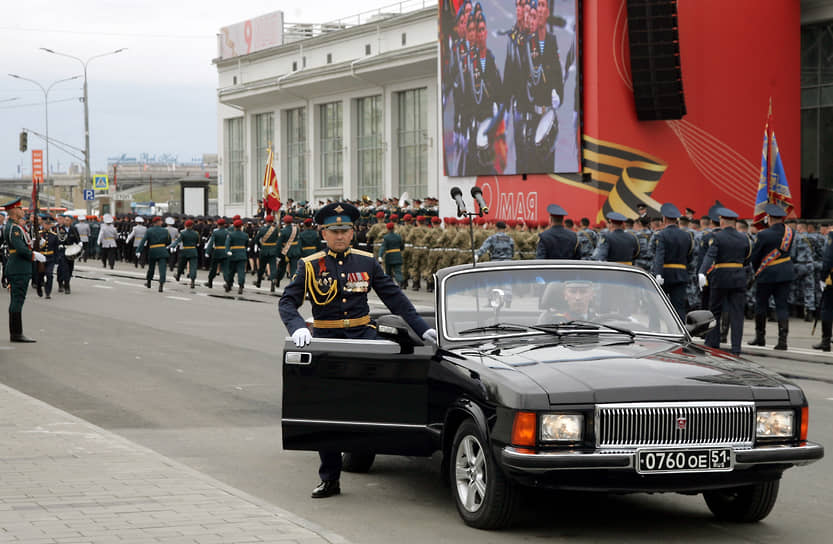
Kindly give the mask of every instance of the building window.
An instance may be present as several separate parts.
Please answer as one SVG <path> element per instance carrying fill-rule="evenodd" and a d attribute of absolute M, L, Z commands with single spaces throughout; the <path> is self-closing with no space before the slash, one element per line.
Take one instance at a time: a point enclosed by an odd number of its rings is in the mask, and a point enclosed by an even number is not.
<path fill-rule="evenodd" d="M 292 72 L 297 71 L 297 61 L 293 61 L 292 64 Z"/>
<path fill-rule="evenodd" d="M 268 156 L 267 153 L 268 148 L 273 145 L 274 139 L 274 120 L 272 112 L 255 115 L 255 160 L 252 179 L 252 190 L 253 200 L 260 200 L 263 196 L 263 183 Z"/>
<path fill-rule="evenodd" d="M 398 122 L 397 134 L 398 154 L 399 194 L 407 191 L 412 198 L 427 196 L 427 165 L 428 161 L 427 136 L 427 115 L 426 88 L 397 92 Z"/>
<path fill-rule="evenodd" d="M 801 30 L 801 174 L 802 180 L 818 179 L 818 188 L 833 189 L 833 23 L 828 22 L 820 24 L 804 26 Z"/>
<path fill-rule="evenodd" d="M 382 177 L 384 158 L 382 96 L 373 96 L 359 99 L 356 102 L 357 119 L 356 123 L 357 135 L 356 145 L 357 153 L 357 186 L 358 196 L 366 195 L 373 199 L 378 198 L 382 195 L 383 185 Z"/>
<path fill-rule="evenodd" d="M 320 121 L 320 169 L 321 173 L 320 184 L 322 188 L 337 188 L 342 186 L 343 180 L 343 170 L 342 155 L 343 151 L 342 136 L 342 106 L 341 101 L 319 105 Z"/>
<path fill-rule="evenodd" d="M 229 204 L 241 204 L 244 200 L 244 147 L 243 118 L 239 117 L 225 120 L 225 150 L 228 168 L 227 199 Z"/>
<path fill-rule="evenodd" d="M 331 53 L 327 53 L 326 58 L 326 63 L 328 64 L 332 63 L 332 57 Z"/>
<path fill-rule="evenodd" d="M 286 111 L 286 164 L 287 186 L 287 198 L 291 198 L 296 201 L 307 201 L 307 177 L 306 112 L 304 107 Z"/>
<path fill-rule="evenodd" d="M 370 55 L 371 53 L 371 46 L 370 44 L 366 44 L 365 47 L 365 55 Z"/>
<path fill-rule="evenodd" d="M 406 33 L 402 33 L 401 36 L 401 45 L 404 46 L 406 45 Z"/>

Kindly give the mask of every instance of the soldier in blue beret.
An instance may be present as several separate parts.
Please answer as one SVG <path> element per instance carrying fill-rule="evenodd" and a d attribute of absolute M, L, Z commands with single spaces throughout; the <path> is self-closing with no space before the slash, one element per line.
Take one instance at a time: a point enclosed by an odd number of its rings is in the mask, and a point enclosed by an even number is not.
<path fill-rule="evenodd" d="M 361 214 L 356 207 L 346 202 L 336 202 L 323 207 L 315 214 L 315 222 L 319 225 L 328 249 L 302 258 L 298 264 L 296 275 L 284 291 L 279 304 L 279 313 L 296 346 L 301 347 L 309 343 L 313 337 L 298 310 L 308 296 L 312 306 L 314 336 L 322 338 L 351 339 L 376 339 L 376 329 L 371 323 L 367 294 L 371 287 L 392 312 L 403 317 L 416 334 L 428 341 L 437 342 L 437 333 L 417 313 L 412 304 L 396 284 L 382 269 L 373 254 L 351 248 L 354 232 L 354 224 Z M 341 493 L 339 481 L 342 463 L 341 452 L 329 450 L 319 452 L 321 463 L 319 470 L 321 481 L 312 492 L 312 498 L 324 498 Z"/>
<path fill-rule="evenodd" d="M 550 218 L 550 228 L 540 233 L 536 251 L 536 259 L 581 259 L 581 251 L 576 233 L 564 227 L 564 218 L 567 214 L 566 210 L 557 204 L 551 204 L 546 208 Z"/>

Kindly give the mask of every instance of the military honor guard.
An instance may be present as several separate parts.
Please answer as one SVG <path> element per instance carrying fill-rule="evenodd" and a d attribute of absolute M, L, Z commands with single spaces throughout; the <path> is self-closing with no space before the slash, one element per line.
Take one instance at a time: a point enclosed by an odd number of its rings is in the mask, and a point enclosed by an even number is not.
<path fill-rule="evenodd" d="M 749 239 L 734 228 L 738 215 L 733 211 L 726 208 L 720 208 L 713 211 L 720 219 L 720 230 L 714 232 L 709 241 L 709 245 L 698 273 L 698 282 L 701 289 L 706 286 L 708 275 L 709 291 L 709 309 L 718 321 L 718 325 L 706 335 L 706 346 L 719 348 L 721 314 L 725 306 L 731 326 L 731 352 L 736 355 L 740 355 L 744 314 L 746 283 L 745 263 L 750 259 L 751 247 Z"/>
<path fill-rule="evenodd" d="M 395 232 L 395 226 L 392 222 L 386 224 L 387 234 L 383 236 L 382 243 L 379 250 L 378 259 L 385 267 L 385 273 L 396 281 L 397 285 L 401 285 L 403 281 L 403 275 L 402 271 L 403 263 L 403 254 L 404 244 L 401 236 Z"/>
<path fill-rule="evenodd" d="M 581 259 L 581 251 L 576 233 L 564 227 L 564 217 L 568 214 L 562 207 L 556 204 L 551 204 L 546 208 L 550 218 L 550 228 L 540 233 L 536 251 L 536 259 Z"/>
<path fill-rule="evenodd" d="M 284 291 L 279 304 L 280 315 L 296 346 L 301 347 L 309 343 L 313 337 L 344 339 L 376 339 L 376 330 L 370 319 L 367 292 L 372 289 L 392 312 L 402 316 L 416 334 L 428 341 L 436 342 L 437 334 L 417 313 L 412 304 L 390 277 L 386 275 L 373 255 L 350 247 L 354 233 L 353 226 L 360 214 L 356 207 L 346 202 L 336 202 L 323 207 L 316 214 L 315 221 L 320 227 L 328 249 L 303 258 L 299 263 L 294 278 Z M 336 451 L 321 451 L 319 474 L 321 481 L 312 492 L 313 499 L 329 497 L 340 493 L 341 452 Z M 311 333 L 298 309 L 308 297 L 312 305 L 313 329 Z"/>
<path fill-rule="evenodd" d="M 9 255 L 5 270 L 6 277 L 10 287 L 9 321 L 10 341 L 26 343 L 36 342 L 23 334 L 22 315 L 22 310 L 25 300 L 27 288 L 32 275 L 33 261 L 45 262 L 45 257 L 41 253 L 32 251 L 32 241 L 28 234 L 23 227 L 24 221 L 24 212 L 21 206 L 20 198 L 6 203 L 2 208 L 8 213 L 8 219 L 4 226 L 3 236 Z"/>
<path fill-rule="evenodd" d="M 619 212 L 609 212 L 606 217 L 610 223 L 611 227 L 610 231 L 600 236 L 598 246 L 594 254 L 594 260 L 614 262 L 621 264 L 633 265 L 635 260 L 639 256 L 640 250 L 639 243 L 635 235 L 624 230 L 624 224 L 627 218 Z"/>
<path fill-rule="evenodd" d="M 255 284 L 255 286 L 259 288 L 268 265 L 269 270 L 270 292 L 274 292 L 277 275 L 278 240 L 280 232 L 275 224 L 273 215 L 268 215 L 265 219 L 265 224 L 261 227 L 256 236 L 256 243 L 259 248 L 260 257 Z"/>
<path fill-rule="evenodd" d="M 679 228 L 677 221 L 681 215 L 678 209 L 671 203 L 661 205 L 661 213 L 664 219 L 664 228 L 656 233 L 656 246 L 651 271 L 664 291 L 683 322 L 685 321 L 688 279 L 687 269 L 693 253 L 693 236 Z"/>
<path fill-rule="evenodd" d="M 225 249 L 225 243 L 228 232 L 225 227 L 227 222 L 221 218 L 216 221 L 217 228 L 211 234 L 206 245 L 205 254 L 209 261 L 209 271 L 206 287 L 213 288 L 213 278 L 222 273 L 225 278 L 225 270 L 227 261 L 227 257 Z"/>
<path fill-rule="evenodd" d="M 179 246 L 179 256 L 175 279 L 177 283 L 184 270 L 187 262 L 190 282 L 190 288 L 194 288 L 197 274 L 198 262 L 198 255 L 197 246 L 199 242 L 200 236 L 193 228 L 194 223 L 191 219 L 185 221 L 183 230 L 179 234 L 177 238 L 171 245 L 172 248 Z"/>
<path fill-rule="evenodd" d="M 169 231 L 162 226 L 162 218 L 156 215 L 151 222 L 152 226 L 148 228 L 146 234 L 140 242 L 136 249 L 136 257 L 139 258 L 143 249 L 147 246 L 148 262 L 148 270 L 146 276 L 146 287 L 150 288 L 154 273 L 154 269 L 158 264 L 159 272 L 159 284 L 158 291 L 163 293 L 163 288 L 166 278 L 167 262 L 169 255 L 169 251 L 168 247 L 172 242 Z"/>
<path fill-rule="evenodd" d="M 755 338 L 748 344 L 761 346 L 765 345 L 766 317 L 770 295 L 774 298 L 778 329 L 778 341 L 774 349 L 779 350 L 786 350 L 789 325 L 789 312 L 788 299 L 791 283 L 795 278 L 794 266 L 791 257 L 793 251 L 794 231 L 783 223 L 787 213 L 779 205 L 771 203 L 765 206 L 769 227 L 759 232 L 753 248 L 750 260 L 754 270 L 756 287 Z"/>
<path fill-rule="evenodd" d="M 144 218 L 138 215 L 135 219 L 135 224 L 125 241 L 125 247 L 129 248 L 132 241 L 133 247 L 138 247 L 139 242 L 143 239 L 147 231 L 147 227 L 144 223 Z M 140 264 L 144 269 L 145 261 L 145 252 L 139 251 L 139 255 L 134 262 L 134 267 L 138 267 Z M 131 253 L 136 253 L 131 250 L 130 249 Z"/>
<path fill-rule="evenodd" d="M 298 236 L 300 249 L 301 258 L 308 256 L 321 250 L 323 245 L 320 236 L 316 227 L 315 227 L 311 218 L 306 218 L 303 222 L 303 227 Z M 357 243 L 357 249 L 361 249 L 358 245 Z"/>
<path fill-rule="evenodd" d="M 81 254 L 76 250 L 76 246 L 81 243 L 81 238 L 76 228 L 72 223 L 73 219 L 71 215 L 65 214 L 60 217 L 57 229 L 57 235 L 59 240 L 57 264 L 58 269 L 57 271 L 59 286 L 59 291 L 67 294 L 71 294 L 71 288 L 70 283 L 74 269 L 74 259 Z M 74 251 L 74 253 L 68 253 Z"/>
<path fill-rule="evenodd" d="M 280 261 L 278 267 L 278 271 L 276 283 L 279 286 L 284 277 L 294 275 L 301 253 L 300 244 L 298 239 L 299 233 L 298 225 L 294 224 L 294 218 L 289 215 L 285 215 L 282 220 L 284 225 L 280 232 L 278 245 L 279 257 Z"/>
<path fill-rule="evenodd" d="M 112 214 L 104 214 L 103 219 L 103 225 L 100 229 L 98 234 L 97 243 L 101 250 L 102 267 L 105 268 L 109 265 L 110 270 L 114 269 L 115 258 L 118 250 L 118 241 L 119 235 L 118 230 L 114 227 Z"/>
<path fill-rule="evenodd" d="M 54 229 L 54 218 L 48 215 L 44 214 L 41 223 L 43 227 L 41 238 L 40 248 L 42 253 L 45 257 L 44 267 L 39 279 L 37 290 L 39 297 L 44 290 L 46 299 L 51 299 L 51 294 L 53 289 L 54 273 L 54 269 L 57 263 L 58 250 L 59 242 L 57 234 Z"/>
<path fill-rule="evenodd" d="M 249 237 L 243 229 L 243 222 L 240 218 L 233 221 L 233 229 L 226 238 L 224 247 L 227 258 L 227 263 L 224 276 L 225 284 L 225 291 L 229 292 L 233 286 L 235 273 L 237 275 L 238 283 L 238 294 L 242 294 L 244 288 L 247 257 L 247 250 L 249 241 Z"/>

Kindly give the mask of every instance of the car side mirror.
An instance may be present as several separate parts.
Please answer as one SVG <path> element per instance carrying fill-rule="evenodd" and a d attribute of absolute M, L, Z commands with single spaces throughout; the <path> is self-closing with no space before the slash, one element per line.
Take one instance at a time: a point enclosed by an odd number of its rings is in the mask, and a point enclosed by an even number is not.
<path fill-rule="evenodd" d="M 423 340 L 419 338 L 402 317 L 398 315 L 389 314 L 381 316 L 376 320 L 377 332 L 380 337 L 396 342 L 402 347 L 402 354 L 413 353 L 415 347 L 424 345 Z"/>
<path fill-rule="evenodd" d="M 690 335 L 700 337 L 704 335 L 716 326 L 716 319 L 710 310 L 696 310 L 686 314 L 686 321 L 685 325 Z"/>

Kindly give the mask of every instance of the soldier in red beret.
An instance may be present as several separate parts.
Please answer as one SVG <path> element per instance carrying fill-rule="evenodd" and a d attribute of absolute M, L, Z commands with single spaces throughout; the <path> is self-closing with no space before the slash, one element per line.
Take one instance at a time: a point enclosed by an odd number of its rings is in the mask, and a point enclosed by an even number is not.
<path fill-rule="evenodd" d="M 236 272 L 238 281 L 238 294 L 242 294 L 244 288 L 247 256 L 247 252 L 249 241 L 249 236 L 242 228 L 244 222 L 240 219 L 235 219 L 233 223 L 233 230 L 226 236 L 224 249 L 228 260 L 225 269 L 224 280 L 225 278 L 225 291 L 229 293 L 233 284 L 235 272 Z"/>
<path fill-rule="evenodd" d="M 274 223 L 274 215 L 268 215 L 265 219 L 266 224 L 261 227 L 256 236 L 256 243 L 259 248 L 260 258 L 255 284 L 259 289 L 268 264 L 269 270 L 270 292 L 274 292 L 278 272 L 277 267 L 278 247 L 280 231 Z"/>
<path fill-rule="evenodd" d="M 301 248 L 298 237 L 300 233 L 300 228 L 294 222 L 294 218 L 288 214 L 283 217 L 284 226 L 280 232 L 278 245 L 279 257 L 278 271 L 276 281 L 276 286 L 279 286 L 281 281 L 286 277 L 293 277 L 297 268 L 298 261 L 301 256 Z"/>
<path fill-rule="evenodd" d="M 174 248 L 179 245 L 181 246 L 179 253 L 175 279 L 178 282 L 184 270 L 187 262 L 189 270 L 190 288 L 194 288 L 197 273 L 198 263 L 198 252 L 197 247 L 201 236 L 193 229 L 194 223 L 191 219 L 185 221 L 185 228 L 179 232 L 177 239 L 170 246 Z"/>
<path fill-rule="evenodd" d="M 225 275 L 227 256 L 225 250 L 225 244 L 228 233 L 225 220 L 221 218 L 216 221 L 217 228 L 212 232 L 205 249 L 205 256 L 210 259 L 208 281 L 205 286 L 213 288 L 213 278 L 221 273 Z"/>
<path fill-rule="evenodd" d="M 172 242 L 170 234 L 168 230 L 162 226 L 162 218 L 156 215 L 151 222 L 152 226 L 148 228 L 143 238 L 136 249 L 136 256 L 138 260 L 143 248 L 147 245 L 148 251 L 148 269 L 146 275 L 146 287 L 150 289 L 154 273 L 154 269 L 158 264 L 159 270 L 159 284 L 158 291 L 163 293 L 163 287 L 166 279 L 167 263 L 169 255 L 168 247 Z"/>

